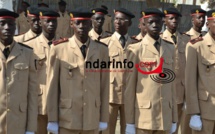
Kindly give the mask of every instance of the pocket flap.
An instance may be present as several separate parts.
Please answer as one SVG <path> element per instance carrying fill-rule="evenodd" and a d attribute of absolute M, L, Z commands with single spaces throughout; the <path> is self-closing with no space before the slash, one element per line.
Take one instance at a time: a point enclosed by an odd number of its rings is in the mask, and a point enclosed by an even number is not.
<path fill-rule="evenodd" d="M 168 59 L 164 59 L 164 62 L 167 64 L 172 64 L 173 63 L 173 59 L 171 58 L 166 58 Z"/>
<path fill-rule="evenodd" d="M 109 51 L 109 56 L 113 57 L 119 55 L 119 52 L 117 51 Z"/>
<path fill-rule="evenodd" d="M 150 108 L 151 106 L 151 104 L 150 100 L 144 100 L 137 102 L 136 105 L 137 108 Z"/>
<path fill-rule="evenodd" d="M 72 106 L 72 99 L 60 99 L 59 107 L 62 108 L 71 108 Z"/>
<path fill-rule="evenodd" d="M 20 103 L 19 107 L 21 112 L 26 112 L 27 110 L 27 103 L 25 102 L 21 102 L 23 103 Z"/>
<path fill-rule="evenodd" d="M 209 59 L 205 60 L 207 59 L 202 59 L 202 63 L 206 65 L 211 65 L 215 64 L 215 60 L 207 60 Z"/>
<path fill-rule="evenodd" d="M 75 63 L 64 63 L 64 65 L 63 65 L 65 68 L 70 69 L 77 68 L 78 65 Z"/>
<path fill-rule="evenodd" d="M 200 89 L 199 91 L 198 89 L 198 95 L 200 100 L 202 100 L 207 101 L 208 99 L 208 92 L 204 90 Z"/>
<path fill-rule="evenodd" d="M 22 70 L 28 69 L 29 67 L 27 64 L 23 63 L 16 63 L 14 66 L 15 69 Z"/>

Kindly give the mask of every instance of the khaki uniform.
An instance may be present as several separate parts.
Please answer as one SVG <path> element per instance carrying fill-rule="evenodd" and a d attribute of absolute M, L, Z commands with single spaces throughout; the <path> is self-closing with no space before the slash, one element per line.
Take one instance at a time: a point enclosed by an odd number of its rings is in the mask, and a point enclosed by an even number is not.
<path fill-rule="evenodd" d="M 0 43 L 0 75 L 1 79 L 0 84 L 0 132 L 2 134 L 23 134 L 27 131 L 33 131 L 33 132 L 37 130 L 37 121 L 36 123 L 37 115 L 37 79 L 36 72 L 32 50 L 14 41 L 10 46 L 10 53 L 8 58 L 6 59 L 3 53 L 4 45 Z"/>
<path fill-rule="evenodd" d="M 84 59 L 80 49 L 83 43 L 82 43 L 74 36 L 67 41 L 59 44 L 51 48 L 50 63 L 49 81 L 48 110 L 48 117 L 49 121 L 59 122 L 60 132 L 66 132 L 62 134 L 69 134 L 73 134 L 75 130 L 85 131 L 94 130 L 98 129 L 99 122 L 108 122 L 109 116 L 108 112 L 109 82 L 109 72 L 102 72 L 108 68 L 100 68 L 100 64 L 98 68 L 93 67 L 92 65 L 90 69 L 89 61 L 92 64 L 97 61 L 99 62 L 103 61 L 108 63 L 108 47 L 98 42 L 94 41 L 89 38 L 86 44 L 88 47 L 87 51 L 86 58 Z M 68 131 L 64 131 L 64 129 L 68 129 Z M 91 72 L 96 71 L 98 72 Z"/>
<path fill-rule="evenodd" d="M 193 44 L 189 42 L 187 45 L 187 51 L 188 49 L 187 57 L 186 74 L 185 76 L 186 94 L 187 114 L 200 114 L 203 123 L 203 127 L 201 131 L 199 132 L 194 131 L 194 134 L 212 134 L 213 129 L 214 131 L 215 116 L 213 111 L 215 110 L 215 93 L 214 88 L 215 90 L 214 81 L 215 77 L 214 75 L 215 69 L 214 65 L 215 61 L 214 55 L 215 57 L 215 42 L 214 40 L 208 32 L 203 38 L 201 41 L 201 37 L 196 40 L 197 41 L 195 44 L 192 40 Z"/>
<path fill-rule="evenodd" d="M 93 40 L 94 40 L 100 41 L 101 38 L 104 38 L 110 36 L 111 34 L 107 32 L 103 31 L 101 35 L 99 35 L 94 31 L 96 30 L 92 29 L 91 30 L 89 33 L 89 37 Z"/>
<path fill-rule="evenodd" d="M 66 10 L 63 17 L 62 12 L 58 12 L 60 15 L 61 16 L 57 18 L 58 22 L 58 24 L 56 32 L 56 37 L 58 38 L 63 37 L 70 38 L 72 35 L 72 30 L 70 24 L 70 16 L 69 16 L 67 11 Z"/>
<path fill-rule="evenodd" d="M 174 61 L 175 55 L 174 53 L 175 49 L 172 43 L 166 41 L 161 39 L 157 40 L 160 42 L 160 52 L 158 52 L 154 46 L 155 40 L 151 38 L 147 33 L 140 43 L 129 45 L 127 52 L 128 61 L 133 61 L 134 67 L 129 71 L 133 72 L 127 72 L 126 76 L 125 105 L 126 119 L 126 123 L 131 124 L 135 124 L 136 128 L 139 129 L 147 134 L 155 133 L 155 129 L 160 134 L 167 133 L 171 128 L 173 122 L 177 122 L 177 109 L 175 93 L 175 86 L 174 82 L 163 84 L 158 83 L 152 80 L 147 74 L 143 74 L 137 71 L 134 65 L 143 62 L 150 62 L 148 63 L 156 62 L 158 66 L 160 63 L 160 57 L 163 57 L 164 60 L 163 67 L 174 71 Z M 157 68 L 157 66 L 151 66 L 149 67 L 140 67 L 140 69 L 148 72 L 153 70 Z M 153 75 L 158 75 L 156 74 L 150 74 Z M 151 133 L 148 131 L 149 129 Z"/>
<path fill-rule="evenodd" d="M 37 36 L 39 36 L 30 29 L 29 30 L 29 31 L 24 34 L 19 35 L 15 36 L 14 35 L 14 40 L 17 42 L 24 43 L 22 42 L 28 41 L 36 37 Z"/>
<path fill-rule="evenodd" d="M 37 133 L 40 134 L 47 134 L 47 120 L 48 122 L 47 113 L 47 96 L 48 92 L 47 85 L 48 65 L 49 67 L 48 61 L 49 63 L 50 48 L 51 48 L 48 44 L 49 41 L 47 39 L 44 35 L 43 32 L 41 35 L 34 39 L 27 42 L 25 42 L 25 44 L 33 48 L 36 58 L 35 60 L 38 78 L 38 82 L 39 86 L 37 90 L 38 92 L 38 115 L 39 113 L 38 120 L 38 128 Z"/>
<path fill-rule="evenodd" d="M 190 30 L 185 33 L 188 35 L 189 35 L 191 40 L 196 38 L 202 35 L 203 34 L 196 31 L 192 28 Z"/>
<path fill-rule="evenodd" d="M 25 16 L 25 12 L 23 12 L 19 14 L 19 16 L 16 20 L 17 27 L 18 31 L 19 34 L 26 33 L 30 28 L 30 26 L 27 20 L 27 17 Z"/>
<path fill-rule="evenodd" d="M 179 133 L 177 132 L 180 124 L 181 128 L 181 133 L 184 134 L 191 134 L 191 130 L 189 126 L 190 115 L 186 115 L 186 113 L 183 106 L 184 106 L 185 98 L 185 71 L 186 61 L 185 54 L 186 44 L 189 42 L 190 38 L 190 37 L 184 34 L 182 34 L 178 32 L 176 32 L 177 44 L 175 44 L 171 37 L 173 35 L 166 29 L 161 36 L 164 40 L 171 42 L 175 47 L 175 69 L 176 77 L 175 81 L 176 85 L 176 100 L 178 107 L 178 117 L 179 121 L 177 125 L 178 125 L 177 130 L 175 133 L 175 134 Z"/>
<path fill-rule="evenodd" d="M 124 65 L 123 67 L 113 68 L 113 63 L 115 64 L 119 61 L 123 63 L 123 62 L 126 58 L 126 52 L 128 45 L 134 43 L 138 41 L 131 39 L 127 34 L 127 39 L 125 47 L 123 48 L 119 41 L 120 36 L 116 31 L 112 36 L 107 38 L 101 39 L 101 43 L 102 42 L 108 45 L 109 51 L 109 55 L 111 63 L 112 61 L 110 68 L 111 72 L 110 73 L 110 85 L 109 94 L 110 92 L 109 101 L 109 111 L 110 115 L 109 124 L 109 134 L 114 134 L 115 132 L 116 124 L 118 113 L 119 110 L 120 114 L 120 118 L 121 130 L 121 134 L 124 134 L 125 132 L 125 127 L 126 123 L 125 120 L 124 101 L 124 91 L 126 87 L 125 86 L 125 73 L 122 71 L 125 71 Z M 114 61 L 115 59 L 115 63 Z"/>
<path fill-rule="evenodd" d="M 135 38 L 138 40 L 140 40 L 144 38 L 140 32 Z"/>
<path fill-rule="evenodd" d="M 112 27 L 113 23 L 112 25 L 113 21 L 112 23 L 112 17 L 108 15 L 105 15 L 105 20 L 102 28 L 105 32 L 106 31 L 112 32 L 113 31 L 112 29 L 113 25 Z"/>

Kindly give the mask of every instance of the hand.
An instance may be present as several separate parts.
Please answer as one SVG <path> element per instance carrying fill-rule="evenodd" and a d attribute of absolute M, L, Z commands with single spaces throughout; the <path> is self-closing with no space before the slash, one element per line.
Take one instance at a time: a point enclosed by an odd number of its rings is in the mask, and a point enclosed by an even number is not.
<path fill-rule="evenodd" d="M 192 128 L 194 130 L 200 131 L 202 128 L 202 124 L 201 117 L 198 115 L 192 115 L 190 121 L 189 125 L 191 129 Z"/>
<path fill-rule="evenodd" d="M 26 131 L 25 134 L 35 134 L 35 133 L 30 131 Z"/>
<path fill-rule="evenodd" d="M 134 124 L 126 124 L 126 134 L 135 134 L 136 133 L 135 126 Z"/>
<path fill-rule="evenodd" d="M 58 131 L 59 127 L 57 122 L 49 122 L 47 127 L 47 131 L 48 131 L 54 134 L 58 134 Z"/>
<path fill-rule="evenodd" d="M 100 122 L 99 125 L 99 131 L 101 131 L 106 130 L 108 126 L 107 122 Z"/>
<path fill-rule="evenodd" d="M 172 123 L 171 129 L 170 130 L 170 134 L 172 134 L 176 131 L 177 127 L 177 123 Z"/>

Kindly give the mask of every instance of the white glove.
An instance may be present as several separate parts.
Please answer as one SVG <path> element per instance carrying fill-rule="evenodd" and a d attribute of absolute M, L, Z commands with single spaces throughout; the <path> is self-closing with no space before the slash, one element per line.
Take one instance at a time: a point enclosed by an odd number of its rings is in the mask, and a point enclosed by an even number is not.
<path fill-rule="evenodd" d="M 194 130 L 200 131 L 202 128 L 202 124 L 201 117 L 198 115 L 192 115 L 190 121 L 189 125 L 191 129 L 192 128 Z"/>
<path fill-rule="evenodd" d="M 58 134 L 58 131 L 59 127 L 57 122 L 49 122 L 47 127 L 47 131 L 48 131 L 54 134 Z"/>
<path fill-rule="evenodd" d="M 136 133 L 135 126 L 134 124 L 126 124 L 126 134 L 135 134 Z"/>
<path fill-rule="evenodd" d="M 25 134 L 35 134 L 35 132 L 27 131 L 26 130 Z"/>
<path fill-rule="evenodd" d="M 171 129 L 170 130 L 170 134 L 172 134 L 176 131 L 177 127 L 177 123 L 172 123 Z"/>
<path fill-rule="evenodd" d="M 99 122 L 99 131 L 101 131 L 106 130 L 108 126 L 107 122 Z"/>

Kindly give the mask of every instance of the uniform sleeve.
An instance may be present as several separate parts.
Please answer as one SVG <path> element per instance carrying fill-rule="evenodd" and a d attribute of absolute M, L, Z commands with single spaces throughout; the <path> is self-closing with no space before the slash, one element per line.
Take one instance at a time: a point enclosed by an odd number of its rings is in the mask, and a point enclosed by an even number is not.
<path fill-rule="evenodd" d="M 196 114 L 200 113 L 198 97 L 197 86 L 198 68 L 198 61 L 197 48 L 193 47 L 191 43 L 188 43 L 187 46 L 186 60 L 185 77 L 185 86 L 186 92 L 185 90 L 186 96 L 186 101 L 187 113 L 190 114 Z M 196 45 L 198 44 L 193 44 Z"/>
<path fill-rule="evenodd" d="M 108 65 L 106 68 L 102 68 L 102 69 L 100 73 L 101 77 L 100 92 L 101 103 L 100 120 L 102 122 L 108 122 L 109 118 L 109 78 Z M 101 55 L 103 55 L 103 62 L 104 60 L 107 64 L 109 60 L 109 56 L 108 47 L 104 46 L 103 48 L 104 48 L 102 52 L 101 50 Z"/>
<path fill-rule="evenodd" d="M 59 94 L 59 74 L 59 68 L 60 68 L 58 56 L 57 58 L 56 53 L 54 47 L 52 47 L 50 53 L 50 61 L 48 71 L 48 79 L 47 77 L 48 83 L 48 90 L 47 105 L 48 121 L 51 122 L 57 122 L 58 120 L 58 112 Z"/>
<path fill-rule="evenodd" d="M 30 59 L 29 76 L 28 93 L 28 109 L 27 113 L 28 111 L 27 118 L 27 131 L 31 131 L 35 132 L 37 129 L 37 123 L 38 107 L 38 87 L 39 89 L 38 79 L 35 66 L 35 56 L 32 50 L 31 56 L 30 54 Z"/>
<path fill-rule="evenodd" d="M 132 61 L 134 66 L 132 67 L 134 68 L 128 69 L 126 71 L 126 82 L 125 97 L 125 111 L 126 123 L 131 124 L 135 124 L 135 107 L 136 93 L 136 89 L 138 82 L 137 84 L 138 76 L 138 72 L 136 68 L 135 69 L 135 64 L 138 64 L 140 61 L 138 56 L 139 54 L 137 50 L 141 48 L 137 47 L 135 48 L 133 44 L 132 46 L 128 46 L 127 51 L 127 61 Z"/>

